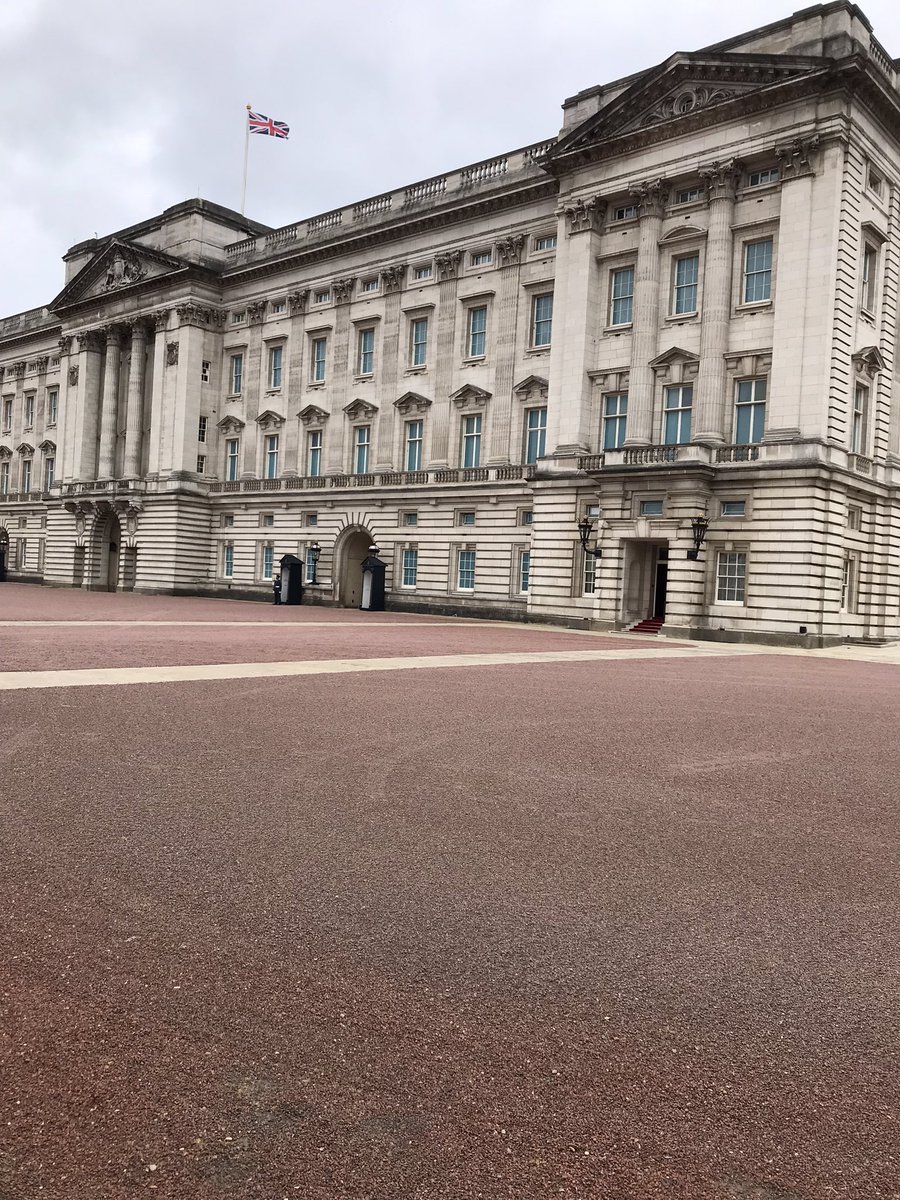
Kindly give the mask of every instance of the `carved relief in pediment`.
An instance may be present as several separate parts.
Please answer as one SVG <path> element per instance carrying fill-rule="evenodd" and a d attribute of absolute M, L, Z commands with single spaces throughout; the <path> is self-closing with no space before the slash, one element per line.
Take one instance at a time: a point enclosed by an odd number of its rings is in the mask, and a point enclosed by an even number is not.
<path fill-rule="evenodd" d="M 367 402 L 361 399 L 356 399 L 344 407 L 343 412 L 352 420 L 356 420 L 362 417 L 369 419 L 373 417 L 378 411 L 378 407 Z"/>
<path fill-rule="evenodd" d="M 483 408 L 491 397 L 491 393 L 475 385 L 466 384 L 450 395 L 451 400 L 458 409 L 472 408 Z"/>
<path fill-rule="evenodd" d="M 278 428 L 284 424 L 284 417 L 272 410 L 265 410 L 256 417 L 256 421 L 262 430 L 268 430 L 274 428 Z"/>
<path fill-rule="evenodd" d="M 412 391 L 408 391 L 402 395 L 394 402 L 394 406 L 401 414 L 405 415 L 411 412 L 422 412 L 432 405 L 432 401 L 420 394 Z"/>
<path fill-rule="evenodd" d="M 320 424 L 328 419 L 329 413 L 318 406 L 311 404 L 304 407 L 298 414 L 299 418 L 304 425 Z"/>

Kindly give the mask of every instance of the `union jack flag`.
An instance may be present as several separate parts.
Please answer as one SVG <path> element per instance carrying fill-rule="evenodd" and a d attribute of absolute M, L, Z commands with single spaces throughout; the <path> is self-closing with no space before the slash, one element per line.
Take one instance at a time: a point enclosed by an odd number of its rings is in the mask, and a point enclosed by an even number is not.
<path fill-rule="evenodd" d="M 249 110 L 248 116 L 250 133 L 272 136 L 278 138 L 287 139 L 289 135 L 289 126 L 285 123 L 254 112 Z"/>

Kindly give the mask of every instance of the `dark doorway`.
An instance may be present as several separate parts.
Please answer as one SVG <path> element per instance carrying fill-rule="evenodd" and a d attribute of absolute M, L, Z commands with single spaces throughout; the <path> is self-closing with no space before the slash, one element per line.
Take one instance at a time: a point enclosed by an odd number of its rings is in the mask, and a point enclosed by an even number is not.
<path fill-rule="evenodd" d="M 665 620 L 666 610 L 667 578 L 668 567 L 667 560 L 667 547 L 660 547 L 655 572 L 655 580 L 652 617 L 659 620 Z"/>

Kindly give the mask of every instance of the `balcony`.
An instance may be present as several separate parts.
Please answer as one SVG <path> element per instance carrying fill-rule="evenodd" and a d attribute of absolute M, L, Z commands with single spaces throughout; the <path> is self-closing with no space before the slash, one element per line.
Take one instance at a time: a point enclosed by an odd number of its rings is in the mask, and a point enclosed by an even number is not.
<path fill-rule="evenodd" d="M 624 447 L 599 454 L 582 456 L 578 461 L 579 470 L 594 472 L 616 468 L 668 465 L 709 465 L 744 464 L 757 461 L 765 456 L 765 447 L 758 444 L 736 444 L 712 446 L 704 443 L 688 443 L 676 445 L 661 445 Z"/>
<path fill-rule="evenodd" d="M 488 467 L 427 470 L 423 471 L 352 474 L 338 474 L 314 476 L 290 476 L 273 479 L 249 479 L 213 482 L 209 486 L 210 493 L 242 493 L 266 491 L 320 491 L 324 489 L 403 488 L 433 485 L 477 483 L 501 483 L 531 480 L 535 467 L 528 465 L 504 465 Z"/>

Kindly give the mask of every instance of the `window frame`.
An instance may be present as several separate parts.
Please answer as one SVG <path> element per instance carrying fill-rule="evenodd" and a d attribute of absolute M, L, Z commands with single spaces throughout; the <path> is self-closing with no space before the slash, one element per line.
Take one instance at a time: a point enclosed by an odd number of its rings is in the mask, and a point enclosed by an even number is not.
<path fill-rule="evenodd" d="M 424 461 L 424 421 L 422 417 L 409 419 L 404 422 L 404 449 L 403 454 L 404 468 L 405 472 L 417 472 L 423 469 L 422 465 Z M 412 435 L 417 432 L 417 436 Z"/>
<path fill-rule="evenodd" d="M 726 605 L 734 607 L 746 607 L 747 594 L 748 555 L 746 550 L 723 549 L 716 551 L 714 582 L 714 603 L 718 605 Z M 730 598 L 721 594 L 732 590 L 736 595 Z M 739 569 L 733 573 L 728 570 L 729 565 Z M 723 565 L 726 569 L 723 573 Z"/>
<path fill-rule="evenodd" d="M 765 434 L 766 409 L 768 397 L 768 375 L 757 375 L 735 380 L 733 437 L 735 445 L 758 445 L 763 441 Z M 740 427 L 744 411 L 749 413 L 750 436 L 744 441 L 740 436 Z M 741 391 L 750 384 L 752 395 L 750 399 L 741 399 Z M 758 387 L 762 388 L 762 399 L 757 398 Z"/>
<path fill-rule="evenodd" d="M 481 448 L 484 422 L 481 412 L 462 415 L 460 423 L 460 468 L 465 469 L 475 469 L 480 466 Z M 471 463 L 466 460 L 470 457 L 474 458 Z M 473 451 L 471 457 L 469 453 L 470 446 Z M 470 428 L 469 422 L 473 423 Z"/>
<path fill-rule="evenodd" d="M 244 372 L 244 355 L 243 351 L 231 351 L 229 358 L 229 395 L 234 396 L 238 396 L 242 395 L 243 380 Z"/>
<path fill-rule="evenodd" d="M 409 366 L 415 368 L 427 366 L 428 350 L 429 319 L 427 315 L 412 316 L 409 321 Z M 417 336 L 421 333 L 425 334 L 421 337 Z"/>
<path fill-rule="evenodd" d="M 850 453 L 864 457 L 868 456 L 871 396 L 872 394 L 870 386 L 857 378 L 854 383 L 850 428 Z"/>
<path fill-rule="evenodd" d="M 375 372 L 375 325 L 367 325 L 357 329 L 357 377 L 366 378 L 373 376 Z"/>
<path fill-rule="evenodd" d="M 773 299 L 775 259 L 775 238 L 772 233 L 760 236 L 748 237 L 741 242 L 740 300 L 738 305 L 742 308 L 758 307 L 771 304 Z M 750 271 L 750 251 L 754 246 L 769 245 L 769 266 L 761 269 Z M 767 275 L 767 288 L 765 296 L 749 297 L 750 281 Z"/>
<path fill-rule="evenodd" d="M 663 420 L 661 444 L 668 446 L 686 445 L 690 443 L 692 434 L 694 389 L 693 382 L 673 384 L 664 386 L 663 403 Z M 670 417 L 675 417 L 672 423 L 676 428 L 676 438 L 670 441 Z M 678 406 L 669 404 L 669 398 L 677 391 L 679 402 Z M 684 400 L 687 391 L 691 403 L 684 405 Z M 684 436 L 684 425 L 686 421 L 687 427 L 687 437 Z"/>
<path fill-rule="evenodd" d="M 329 338 L 325 333 L 310 335 L 310 384 L 324 384 L 327 379 L 327 359 Z M 321 355 L 318 353 L 321 347 Z"/>
<path fill-rule="evenodd" d="M 675 317 L 696 316 L 699 311 L 701 264 L 701 257 L 699 249 L 686 254 L 673 255 L 671 262 L 671 285 L 670 316 Z M 682 264 L 695 263 L 695 271 L 693 280 L 679 282 L 679 271 Z M 679 307 L 686 297 L 693 300 L 693 307 Z"/>
<path fill-rule="evenodd" d="M 488 304 L 479 303 L 467 306 L 465 358 L 469 360 L 485 358 L 487 350 Z M 477 314 L 482 314 L 482 328 L 475 329 Z M 481 350 L 477 349 L 476 338 L 480 338 Z"/>
<path fill-rule="evenodd" d="M 46 425 L 50 426 L 55 426 L 58 420 L 59 404 L 59 386 L 47 388 L 46 412 L 47 411 Z"/>
<path fill-rule="evenodd" d="M 402 546 L 401 563 L 401 588 L 412 590 L 417 587 L 418 564 L 418 545 Z M 410 569 L 408 556 L 412 556 Z"/>
<path fill-rule="evenodd" d="M 368 423 L 362 423 L 353 426 L 352 445 L 351 474 L 356 476 L 369 474 L 369 465 L 370 461 L 372 425 Z"/>
<path fill-rule="evenodd" d="M 862 312 L 874 318 L 877 310 L 878 292 L 878 282 L 880 270 L 880 249 L 871 238 L 864 237 L 861 267 L 860 290 L 860 308 Z"/>
<path fill-rule="evenodd" d="M 554 292 L 550 290 L 533 294 L 531 298 L 531 315 L 529 349 L 534 350 L 549 350 L 552 342 L 552 333 L 554 298 Z M 549 300 L 549 313 L 545 315 L 539 315 L 540 306 Z M 546 340 L 538 342 L 538 337 L 543 335 L 538 332 L 546 325 Z"/>
<path fill-rule="evenodd" d="M 456 592 L 474 593 L 477 573 L 477 552 L 475 548 L 465 546 L 457 547 L 455 569 Z M 464 571 L 467 579 L 471 577 L 471 583 L 463 583 Z M 464 557 L 466 564 L 464 568 L 463 561 Z"/>
<path fill-rule="evenodd" d="M 317 478 L 322 476 L 324 439 L 324 429 L 307 429 L 305 440 L 305 457 L 306 477 Z M 318 440 L 314 444 L 314 438 Z"/>
<path fill-rule="evenodd" d="M 267 382 L 269 391 L 281 391 L 283 378 L 284 343 L 268 346 Z"/>
<path fill-rule="evenodd" d="M 279 475 L 280 433 L 265 433 L 263 444 L 263 479 L 277 479 Z"/>
<path fill-rule="evenodd" d="M 527 465 L 535 465 L 539 459 L 545 456 L 548 412 L 548 406 L 544 404 L 527 407 L 524 411 L 523 434 L 523 462 Z M 532 424 L 532 419 L 537 416 L 537 424 Z"/>
<path fill-rule="evenodd" d="M 231 437 L 225 439 L 225 460 L 224 475 L 225 481 L 232 482 L 238 480 L 240 472 L 240 437 Z"/>
<path fill-rule="evenodd" d="M 608 321 L 608 328 L 623 328 L 633 325 L 634 287 L 636 271 L 636 264 L 633 262 L 610 268 L 608 284 L 609 300 L 607 313 Z M 630 275 L 630 291 L 624 292 L 620 295 L 616 295 L 617 277 Z M 617 306 L 623 302 L 627 303 L 627 319 L 618 319 Z"/>
<path fill-rule="evenodd" d="M 602 396 L 601 433 L 601 447 L 603 451 L 621 449 L 627 436 L 628 396 L 628 390 L 606 393 Z M 610 406 L 614 402 L 617 411 L 610 411 Z M 609 436 L 611 430 L 615 430 L 613 436 Z"/>

